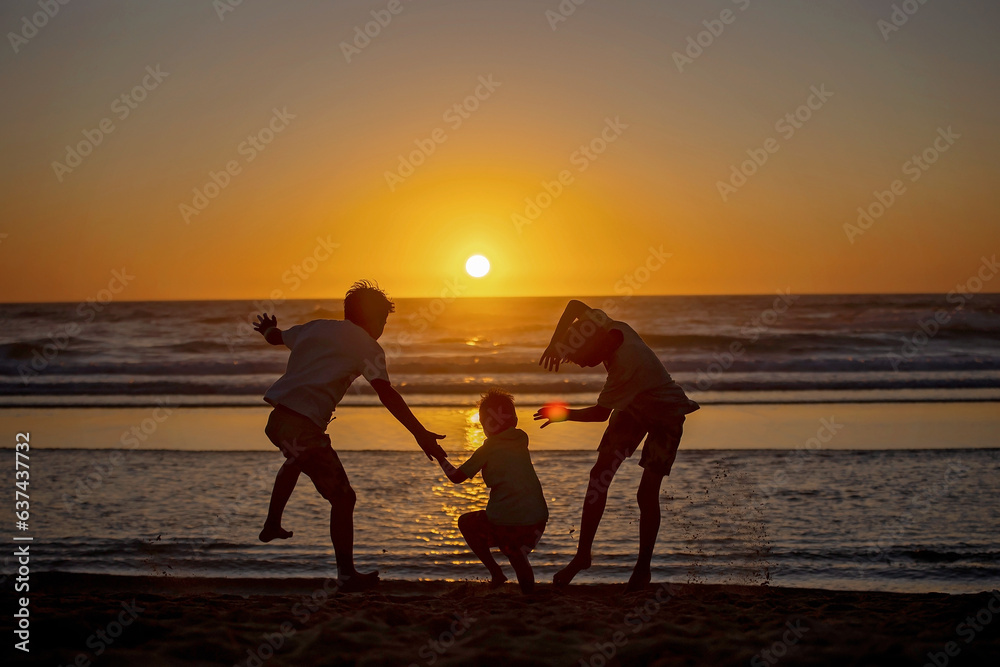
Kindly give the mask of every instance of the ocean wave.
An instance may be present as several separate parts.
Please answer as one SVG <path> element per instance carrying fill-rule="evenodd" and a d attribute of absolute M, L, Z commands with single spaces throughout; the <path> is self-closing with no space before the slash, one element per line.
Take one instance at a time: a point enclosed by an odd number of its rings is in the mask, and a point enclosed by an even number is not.
<path fill-rule="evenodd" d="M 616 300 L 615 315 L 640 332 L 679 383 L 699 389 L 733 392 L 857 389 L 995 388 L 1000 367 L 1000 295 L 978 294 L 957 312 L 943 295 L 802 295 L 766 329 L 756 330 L 774 300 L 773 296 L 677 297 L 636 297 Z M 108 304 L 55 354 L 39 362 L 59 324 L 81 321 L 75 304 L 0 304 L 5 339 L 0 344 L 0 395 L 170 394 L 214 396 L 259 394 L 284 371 L 288 350 L 266 345 L 257 335 L 244 330 L 248 316 L 264 306 L 250 301 L 126 302 Z M 517 298 L 513 299 L 458 299 L 431 320 L 421 315 L 433 302 L 428 299 L 400 299 L 382 342 L 389 355 L 390 377 L 411 393 L 439 394 L 477 391 L 493 381 L 530 391 L 597 392 L 604 377 L 565 364 L 558 375 L 544 373 L 536 363 L 567 299 L 559 298 Z M 288 300 L 275 308 L 282 326 L 342 314 L 338 300 Z M 946 324 L 928 336 L 919 328 L 943 308 L 950 314 Z M 600 306 L 608 299 L 584 299 Z"/>
<path fill-rule="evenodd" d="M 0 396 L 18 397 L 115 396 L 199 396 L 220 398 L 262 395 L 278 375 L 265 373 L 257 375 L 211 376 L 169 376 L 139 379 L 132 376 L 73 376 L 41 375 L 23 382 L 16 378 L 8 378 L 0 383 Z M 909 390 L 979 390 L 1000 388 L 1000 374 L 962 376 L 949 373 L 947 377 L 913 377 L 858 373 L 849 378 L 847 374 L 805 374 L 799 378 L 773 376 L 720 378 L 702 383 L 696 375 L 676 375 L 675 380 L 688 392 L 712 391 L 721 394 L 732 394 L 773 392 L 793 394 L 797 392 L 835 391 L 850 392 Z M 476 395 L 495 385 L 500 385 L 515 393 L 528 393 L 552 395 L 598 393 L 605 383 L 602 376 L 567 376 L 560 378 L 549 375 L 523 376 L 490 373 L 473 376 L 419 377 L 395 376 L 392 384 L 403 393 L 411 396 Z M 374 389 L 359 379 L 346 396 L 375 396 Z"/>
<path fill-rule="evenodd" d="M 14 342 L 16 343 L 0 344 L 0 359 L 7 359 L 16 361 L 29 360 L 32 358 L 32 352 L 37 348 L 36 344 L 21 342 Z"/>
<path fill-rule="evenodd" d="M 78 337 L 69 339 L 61 338 L 44 338 L 5 344 L 0 344 L 0 375 L 9 374 L 14 376 L 22 365 L 40 358 L 45 359 L 49 365 L 58 364 L 63 366 L 84 365 L 102 348 L 104 342 Z"/>
<path fill-rule="evenodd" d="M 230 343 L 225 340 L 215 339 L 209 340 L 192 340 L 181 343 L 177 343 L 148 347 L 149 351 L 158 353 L 169 352 L 184 354 L 197 354 L 214 355 L 218 353 L 222 353 L 228 355 L 232 353 L 232 348 Z M 255 342 L 260 342 L 255 339 L 251 339 Z"/>
<path fill-rule="evenodd" d="M 669 334 L 639 333 L 644 341 L 655 349 L 678 350 L 700 350 L 723 351 L 732 349 L 734 343 L 749 352 L 800 352 L 813 353 L 835 351 L 839 352 L 862 351 L 887 353 L 898 349 L 902 338 L 916 333 L 912 326 L 893 330 L 868 331 L 780 332 L 761 333 L 751 329 L 745 334 L 728 335 L 714 334 Z M 983 341 L 995 342 L 998 332 L 995 326 L 981 328 L 969 326 L 960 328 L 941 329 L 933 335 L 935 341 L 963 342 L 972 343 Z"/>
<path fill-rule="evenodd" d="M 784 562 L 798 562 L 859 563 L 881 561 L 904 561 L 924 563 L 977 563 L 987 565 L 1000 564 L 1000 549 L 995 545 L 979 545 L 962 548 L 942 548 L 929 545 L 898 545 L 884 549 L 862 544 L 811 548 L 785 548 L 771 545 L 761 552 L 769 560 L 777 564 Z M 127 560 L 131 556 L 155 553 L 167 557 L 203 557 L 207 559 L 224 558 L 229 552 L 246 549 L 248 544 L 222 537 L 229 529 L 208 524 L 194 535 L 170 537 L 120 538 L 82 537 L 60 539 L 61 548 L 81 556 L 98 559 L 113 557 Z M 658 557 L 663 563 L 670 563 L 689 560 L 694 557 L 704 561 L 734 561 L 751 555 L 747 549 L 760 546 L 730 537 L 713 539 L 707 536 L 698 540 L 697 549 L 664 548 Z M 620 557 L 627 561 L 629 552 L 617 553 L 612 547 L 603 552 L 606 557 Z M 456 553 L 465 552 L 463 545 L 456 548 Z M 321 550 L 326 557 L 325 545 Z"/>
<path fill-rule="evenodd" d="M 660 355 L 665 367 L 675 376 L 685 373 L 702 373 L 727 383 L 726 375 L 755 374 L 760 382 L 771 382 L 770 378 L 786 374 L 813 375 L 820 379 L 833 374 L 892 373 L 894 382 L 904 384 L 916 373 L 941 373 L 984 372 L 1000 370 L 1000 350 L 990 350 L 980 354 L 971 351 L 943 356 L 928 356 L 896 359 L 885 354 L 864 356 L 843 351 L 843 356 L 822 356 L 803 352 L 795 355 L 773 356 L 710 354 Z M 287 355 L 279 351 L 267 350 L 231 355 L 223 343 L 192 342 L 148 349 L 146 359 L 121 361 L 101 357 L 90 352 L 66 350 L 56 355 L 37 373 L 41 382 L 47 376 L 100 376 L 133 378 L 142 376 L 189 377 L 247 376 L 261 374 L 280 375 L 285 369 Z M 485 356 L 467 348 L 461 352 L 438 356 L 388 357 L 390 376 L 456 377 L 521 374 L 568 378 L 596 372 L 564 363 L 557 375 L 543 371 L 534 356 L 527 358 Z M 34 352 L 42 347 L 23 344 L 0 345 L 0 378 L 20 378 L 22 371 L 33 368 Z M 220 354 L 208 354 L 209 348 L 213 348 Z"/>

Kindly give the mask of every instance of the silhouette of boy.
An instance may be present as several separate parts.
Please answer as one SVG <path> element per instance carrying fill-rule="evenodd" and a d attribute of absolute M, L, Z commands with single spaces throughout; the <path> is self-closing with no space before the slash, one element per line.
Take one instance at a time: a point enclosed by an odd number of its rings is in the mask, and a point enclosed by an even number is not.
<path fill-rule="evenodd" d="M 545 420 L 543 428 L 556 421 L 602 422 L 610 419 L 598 448 L 598 458 L 592 469 L 582 515 L 578 549 L 572 561 L 554 576 L 554 584 L 567 585 L 579 571 L 590 568 L 592 544 L 605 509 L 608 488 L 621 463 L 632 455 L 645 437 L 645 443 L 639 464 L 643 471 L 637 494 L 640 517 L 638 558 L 627 586 L 629 592 L 642 589 L 651 581 L 651 559 L 661 520 L 659 495 L 663 477 L 669 474 L 680 442 L 685 415 L 700 408 L 672 379 L 656 355 L 629 325 L 612 319 L 602 310 L 592 309 L 581 301 L 572 300 L 568 304 L 539 363 L 548 370 L 557 371 L 561 362 L 566 361 L 585 367 L 604 366 L 609 374 L 595 406 L 567 410 L 560 406 L 546 405 L 535 413 L 534 420 Z"/>
<path fill-rule="evenodd" d="M 490 547 L 498 547 L 509 560 L 516 574 L 522 592 L 531 593 L 534 587 L 534 575 L 527 556 L 535 547 L 544 531 L 548 512 L 541 485 L 533 467 L 528 449 L 528 435 L 518 428 L 513 396 L 500 388 L 491 388 L 479 401 L 480 422 L 487 438 L 465 463 L 455 469 L 443 456 L 437 459 L 449 479 L 457 484 L 468 480 L 481 470 L 483 478 L 491 493 L 486 510 L 463 514 L 458 520 L 458 526 L 470 548 L 486 566 L 492 576 L 491 589 L 500 586 L 508 579 L 490 551 Z"/>
<path fill-rule="evenodd" d="M 306 473 L 322 496 L 331 503 L 330 530 L 342 591 L 363 590 L 378 583 L 378 572 L 360 573 L 355 568 L 353 556 L 353 517 L 356 495 L 326 431 L 335 409 L 354 380 L 361 375 L 370 383 L 384 406 L 413 436 L 428 458 L 446 456 L 437 441 L 443 437 L 424 428 L 389 381 L 385 365 L 385 355 L 377 340 L 383 333 L 389 313 L 394 312 L 394 303 L 373 283 L 362 281 L 353 284 L 344 298 L 345 320 L 322 319 L 280 330 L 276 318 L 263 313 L 254 327 L 270 345 L 286 345 L 290 351 L 285 373 L 265 392 L 264 400 L 273 406 L 264 432 L 286 458 L 275 478 L 267 518 L 258 538 L 263 542 L 291 537 L 293 532 L 281 528 L 282 513 L 301 473 Z"/>

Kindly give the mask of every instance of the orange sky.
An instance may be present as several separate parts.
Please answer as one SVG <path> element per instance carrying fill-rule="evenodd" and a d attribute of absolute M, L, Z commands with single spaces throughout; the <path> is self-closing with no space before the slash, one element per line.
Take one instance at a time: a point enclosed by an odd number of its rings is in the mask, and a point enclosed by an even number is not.
<path fill-rule="evenodd" d="M 1000 7 L 988 2 L 928 2 L 894 31 L 885 32 L 894 2 L 754 1 L 585 3 L 563 22 L 546 16 L 559 2 L 401 2 L 390 15 L 387 1 L 323 3 L 243 3 L 220 18 L 211 2 L 123 3 L 106 0 L 65 5 L 29 38 L 23 18 L 39 11 L 34 1 L 4 2 L 0 19 L 8 43 L 0 49 L 3 160 L 0 169 L 0 301 L 76 301 L 95 295 L 123 268 L 132 275 L 118 299 L 262 298 L 279 289 L 283 298 L 339 297 L 355 278 L 377 279 L 394 296 L 435 296 L 452 286 L 469 254 L 484 253 L 494 266 L 487 278 L 460 280 L 463 296 L 615 294 L 629 275 L 639 294 L 765 293 L 790 286 L 796 292 L 948 292 L 999 249 L 998 203 Z M 896 200 L 861 235 L 844 230 L 898 178 Z M 768 159 L 723 199 L 719 185 L 749 153 Z M 225 184 L 197 215 L 183 214 L 213 173 Z M 388 23 L 362 48 L 344 48 L 374 13 Z M 87 141 L 84 131 L 100 142 L 69 171 L 65 146 Z M 544 192 L 543 181 L 558 195 L 526 225 L 526 202 Z M 907 163 L 952 129 L 925 170 Z M 418 149 L 413 174 L 400 177 L 400 157 Z M 244 142 L 263 131 L 261 150 Z M 687 52 L 690 38 L 708 45 Z"/>

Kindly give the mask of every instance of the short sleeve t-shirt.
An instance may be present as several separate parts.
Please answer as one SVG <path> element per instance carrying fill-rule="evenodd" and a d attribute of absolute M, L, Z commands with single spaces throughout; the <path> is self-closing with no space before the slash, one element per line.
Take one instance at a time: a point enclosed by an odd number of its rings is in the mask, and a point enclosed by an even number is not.
<path fill-rule="evenodd" d="M 528 435 L 518 428 L 510 428 L 487 439 L 459 469 L 470 478 L 481 470 L 483 479 L 490 491 L 490 495 L 486 510 L 487 518 L 496 525 L 511 526 L 529 526 L 548 521 L 548 512 L 541 485 L 533 467 L 528 449 Z"/>
<path fill-rule="evenodd" d="M 384 352 L 378 342 L 359 326 L 347 320 L 315 320 L 282 331 L 283 342 L 291 350 L 284 374 L 265 393 L 264 400 L 272 405 L 280 405 L 306 416 L 325 430 L 333 416 L 333 412 L 355 379 L 362 375 L 370 382 L 379 379 L 388 381 Z"/>
<path fill-rule="evenodd" d="M 698 404 L 687 397 L 683 390 L 671 377 L 657 356 L 634 330 L 626 323 L 610 319 L 601 309 L 591 309 L 586 315 L 607 331 L 616 330 L 622 334 L 623 342 L 610 358 L 604 362 L 608 377 L 598 399 L 598 404 L 606 408 L 625 409 L 641 394 L 645 403 L 654 402 L 658 405 L 657 410 L 664 416 L 685 415 L 699 409 Z"/>

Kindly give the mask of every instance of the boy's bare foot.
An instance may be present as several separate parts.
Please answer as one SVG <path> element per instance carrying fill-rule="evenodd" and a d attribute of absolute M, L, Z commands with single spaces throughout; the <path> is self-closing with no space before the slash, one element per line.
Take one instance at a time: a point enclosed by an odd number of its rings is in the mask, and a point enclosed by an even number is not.
<path fill-rule="evenodd" d="M 347 577 L 342 577 L 339 579 L 340 585 L 341 592 L 359 592 L 371 589 L 378 585 L 379 581 L 379 575 L 378 571 L 373 571 L 368 573 L 362 573 L 358 572 Z"/>
<path fill-rule="evenodd" d="M 489 584 L 489 589 L 496 589 L 502 586 L 509 578 L 502 572 L 498 574 L 493 576 Z"/>
<path fill-rule="evenodd" d="M 590 557 L 582 557 L 577 554 L 568 565 L 554 575 L 553 582 L 556 586 L 567 586 L 580 571 L 587 569 L 591 566 L 591 561 Z"/>
<path fill-rule="evenodd" d="M 630 593 L 644 590 L 649 584 L 651 580 L 651 573 L 649 568 L 640 568 L 636 566 L 626 587 L 626 593 Z"/>
<path fill-rule="evenodd" d="M 265 543 L 267 543 L 275 539 L 287 539 L 293 536 L 293 531 L 289 531 L 285 530 L 279 526 L 275 527 L 265 525 L 259 535 L 259 540 Z"/>

